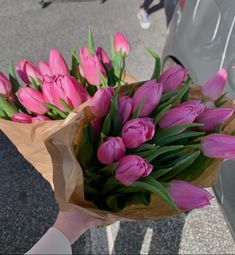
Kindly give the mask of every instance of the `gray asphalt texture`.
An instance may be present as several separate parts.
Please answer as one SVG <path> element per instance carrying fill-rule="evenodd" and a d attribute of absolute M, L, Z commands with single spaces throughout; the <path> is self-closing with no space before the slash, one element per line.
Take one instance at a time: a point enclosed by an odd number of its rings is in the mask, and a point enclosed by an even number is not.
<path fill-rule="evenodd" d="M 140 29 L 136 13 L 138 5 L 141 1 L 131 0 L 110 0 L 101 5 L 96 1 L 59 1 L 50 5 L 45 9 L 41 9 L 37 0 L 0 0 L 0 70 L 5 72 L 10 59 L 14 59 L 15 62 L 23 58 L 30 58 L 35 64 L 41 59 L 47 59 L 47 55 L 50 48 L 57 46 L 69 62 L 70 50 L 73 46 L 78 47 L 84 47 L 88 24 L 92 27 L 96 43 L 108 50 L 110 34 L 121 31 L 128 35 L 132 46 L 132 50 L 127 62 L 127 69 L 139 80 L 144 80 L 150 77 L 153 66 L 153 62 L 144 49 L 145 45 L 150 46 L 161 53 L 166 35 L 166 29 L 164 11 L 160 10 L 151 16 L 152 26 L 146 31 Z M 135 222 L 118 222 L 107 228 L 102 227 L 86 232 L 73 246 L 73 254 L 135 254 L 235 254 L 235 245 L 223 216 L 215 200 L 209 207 L 199 210 L 194 210 L 186 216 L 181 215 L 155 221 Z M 30 164 L 25 161 L 5 135 L 0 132 L 0 229 L 0 254 L 23 254 L 42 236 L 53 223 L 58 212 L 58 208 L 51 187 Z"/>

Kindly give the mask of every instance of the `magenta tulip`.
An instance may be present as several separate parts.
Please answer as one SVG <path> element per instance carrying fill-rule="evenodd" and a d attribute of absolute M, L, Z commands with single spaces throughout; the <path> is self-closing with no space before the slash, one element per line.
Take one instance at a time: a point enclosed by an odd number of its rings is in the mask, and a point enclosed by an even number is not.
<path fill-rule="evenodd" d="M 154 167 L 145 160 L 139 156 L 135 155 L 128 155 L 123 157 L 119 160 L 119 162 L 118 166 L 115 172 L 115 178 L 120 182 L 125 185 L 128 185 L 133 183 L 139 179 L 139 178 L 147 176 L 152 172 L 153 168 Z"/>
<path fill-rule="evenodd" d="M 134 113 L 141 104 L 142 103 L 143 103 L 143 107 L 141 109 L 140 113 L 140 117 L 146 117 L 150 115 L 151 113 L 156 107 L 160 101 L 161 96 L 162 94 L 163 88 L 162 84 L 157 83 L 156 80 L 150 80 L 145 83 L 140 87 L 138 88 L 134 94 L 133 99 L 133 108 L 132 112 Z"/>
<path fill-rule="evenodd" d="M 203 137 L 202 141 L 201 142 L 201 149 L 204 155 L 211 158 L 219 158 L 226 159 L 235 158 L 235 136 L 231 135 L 223 134 L 210 134 L 210 135 Z"/>
<path fill-rule="evenodd" d="M 96 50 L 96 54 L 101 62 L 106 66 L 108 70 L 111 69 L 112 65 L 111 61 L 108 56 L 107 54 L 102 47 L 98 47 Z"/>
<path fill-rule="evenodd" d="M 26 59 L 23 59 L 18 63 L 16 68 L 19 75 L 24 82 L 28 84 L 32 82 L 32 80 L 36 81 L 37 84 L 39 79 L 41 81 L 42 81 L 42 77 L 40 72 L 39 70 L 33 63 Z"/>
<path fill-rule="evenodd" d="M 67 64 L 65 60 L 62 55 L 57 49 L 54 48 L 50 50 L 49 55 L 49 66 L 51 71 L 53 75 L 62 75 L 66 76 L 69 75 L 69 69 Z"/>
<path fill-rule="evenodd" d="M 198 116 L 196 107 L 192 105 L 185 105 L 181 106 L 178 106 L 173 108 L 166 112 L 160 120 L 159 125 L 162 128 L 168 128 L 177 125 L 184 124 L 188 124 L 193 122 L 196 118 Z"/>
<path fill-rule="evenodd" d="M 51 120 L 49 118 L 43 115 L 37 115 L 37 117 L 33 117 L 32 120 L 32 122 L 42 121 L 46 121 Z"/>
<path fill-rule="evenodd" d="M 81 84 L 79 84 L 77 80 L 70 76 L 58 76 L 55 80 L 48 77 L 44 79 L 44 82 L 42 86 L 42 91 L 46 102 L 51 103 L 55 105 L 60 109 L 65 112 L 64 106 L 61 104 L 60 99 L 63 99 L 72 109 L 75 108 L 87 100 L 89 96 L 87 91 L 85 89 Z"/>
<path fill-rule="evenodd" d="M 1 71 L 0 74 L 0 96 L 2 96 L 6 97 L 10 96 L 12 90 L 12 86 L 9 80 Z"/>
<path fill-rule="evenodd" d="M 32 116 L 31 116 L 28 114 L 21 112 L 22 113 L 17 113 L 12 116 L 11 119 L 11 120 L 15 122 L 26 123 L 32 123 Z"/>
<path fill-rule="evenodd" d="M 45 61 L 41 60 L 39 63 L 39 69 L 42 75 L 44 76 L 46 75 L 50 77 L 53 77 L 53 75 L 49 66 Z"/>
<path fill-rule="evenodd" d="M 110 108 L 111 102 L 113 95 L 113 89 L 112 87 L 108 87 L 106 88 L 102 88 L 97 90 L 97 91 L 91 99 L 91 110 L 94 115 L 98 117 L 103 117 L 108 113 Z"/>
<path fill-rule="evenodd" d="M 108 137 L 99 147 L 97 152 L 97 156 L 100 162 L 107 165 L 117 161 L 122 158 L 125 154 L 126 150 L 125 146 L 121 137 Z"/>
<path fill-rule="evenodd" d="M 208 130 L 211 130 L 215 129 L 225 122 L 233 115 L 234 109 L 228 108 L 215 108 L 213 109 L 209 109 L 205 111 L 196 118 L 196 122 L 205 124 L 201 127 L 199 128 L 206 131 Z"/>
<path fill-rule="evenodd" d="M 28 110 L 33 113 L 42 115 L 49 111 L 48 110 L 46 106 L 44 105 L 45 101 L 42 93 L 30 87 L 26 87 L 26 86 L 20 88 L 18 93 L 17 96 L 21 104 Z"/>
<path fill-rule="evenodd" d="M 132 98 L 128 96 L 121 96 L 123 97 L 119 98 L 118 104 L 120 116 L 122 121 L 122 125 L 123 124 L 130 118 L 132 111 L 132 106 L 133 108 Z"/>
<path fill-rule="evenodd" d="M 114 48 L 116 52 L 119 52 L 121 50 L 123 58 L 124 57 L 125 57 L 129 54 L 130 48 L 130 44 L 128 39 L 123 33 L 119 32 L 115 34 L 114 39 Z"/>
<path fill-rule="evenodd" d="M 152 119 L 150 118 L 134 118 L 136 119 L 132 119 L 125 123 L 122 129 L 122 133 L 121 135 L 125 145 L 128 148 L 135 148 L 147 141 L 152 139 L 155 133 L 155 126 Z"/>
<path fill-rule="evenodd" d="M 197 115 L 199 115 L 204 111 L 206 107 L 205 106 L 201 101 L 197 100 L 192 100 L 184 102 L 177 106 L 180 106 L 178 107 L 185 106 L 190 106 L 195 107 L 195 108 Z"/>
<path fill-rule="evenodd" d="M 163 90 L 164 92 L 168 92 L 175 91 L 181 84 L 184 81 L 188 74 L 188 71 L 180 66 L 181 65 L 173 65 L 173 66 L 166 70 L 162 73 L 159 79 L 159 82 L 163 84 Z"/>
<path fill-rule="evenodd" d="M 183 181 L 177 180 L 170 182 L 170 188 L 169 186 L 168 191 L 170 195 L 175 202 L 178 208 L 184 209 L 188 209 L 201 208 L 205 206 L 210 204 L 210 201 L 213 197 L 208 191 L 204 189 L 190 183 Z"/>
<path fill-rule="evenodd" d="M 202 87 L 202 93 L 204 97 L 205 98 L 211 101 L 214 101 L 219 98 L 222 94 L 224 88 L 226 84 L 227 78 L 227 73 L 226 69 L 222 69 L 219 71 L 205 83 Z"/>

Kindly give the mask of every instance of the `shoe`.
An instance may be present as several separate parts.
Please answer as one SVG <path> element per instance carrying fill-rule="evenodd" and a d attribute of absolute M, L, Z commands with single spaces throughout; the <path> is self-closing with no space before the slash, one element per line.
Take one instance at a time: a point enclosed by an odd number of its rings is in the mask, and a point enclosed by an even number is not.
<path fill-rule="evenodd" d="M 148 29 L 150 27 L 151 23 L 149 19 L 149 17 L 147 13 L 145 12 L 139 12 L 137 15 L 138 18 L 140 22 L 140 26 L 144 29 Z"/>

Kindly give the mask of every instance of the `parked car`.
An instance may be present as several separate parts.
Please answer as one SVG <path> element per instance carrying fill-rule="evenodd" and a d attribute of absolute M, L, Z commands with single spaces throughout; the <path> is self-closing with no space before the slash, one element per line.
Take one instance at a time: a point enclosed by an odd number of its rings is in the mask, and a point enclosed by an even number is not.
<path fill-rule="evenodd" d="M 189 73 L 195 84 L 202 84 L 219 69 L 223 68 L 227 68 L 228 72 L 228 81 L 225 89 L 228 93 L 228 97 L 235 98 L 235 0 L 179 0 L 172 19 L 168 28 L 166 44 L 162 54 L 163 64 L 163 70 L 174 63 L 178 63 L 185 67 L 189 68 Z M 219 202 L 230 227 L 232 233 L 235 239 L 235 159 L 233 160 L 226 160 L 222 165 L 218 182 L 213 188 Z"/>

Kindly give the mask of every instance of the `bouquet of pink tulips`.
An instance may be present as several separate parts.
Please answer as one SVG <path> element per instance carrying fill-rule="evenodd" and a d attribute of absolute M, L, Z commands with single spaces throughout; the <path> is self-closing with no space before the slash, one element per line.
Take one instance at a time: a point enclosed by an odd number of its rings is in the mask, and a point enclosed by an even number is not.
<path fill-rule="evenodd" d="M 201 87 L 192 84 L 187 70 L 178 65 L 173 66 L 161 73 L 160 57 L 148 47 L 148 51 L 155 60 L 155 65 L 152 77 L 148 81 L 129 84 L 126 82 L 125 59 L 131 49 L 128 40 L 122 33 L 117 33 L 112 40 L 110 59 L 101 47 L 96 48 L 91 31 L 88 32 L 88 47 L 80 49 L 78 56 L 75 50 L 72 55 L 72 65 L 70 70 L 61 54 L 55 49 L 50 50 L 48 63 L 42 60 L 37 67 L 27 60 L 21 60 L 17 66 L 17 71 L 25 85 L 20 86 L 12 65 L 9 69 L 9 79 L 0 72 L 0 127 L 9 137 L 28 161 L 33 164 L 54 187 L 56 197 L 61 209 L 78 209 L 97 216 L 106 218 L 109 223 L 114 216 L 132 219 L 148 219 L 171 215 L 180 211 L 202 207 L 209 204 L 213 196 L 202 187 L 209 187 L 215 183 L 219 164 L 223 159 L 235 157 L 235 143 L 234 102 L 226 97 L 223 93 L 227 78 L 227 73 L 225 69 L 220 70 Z"/>

